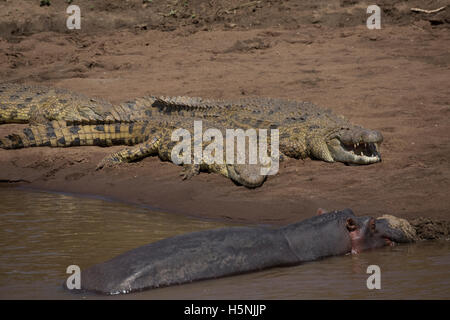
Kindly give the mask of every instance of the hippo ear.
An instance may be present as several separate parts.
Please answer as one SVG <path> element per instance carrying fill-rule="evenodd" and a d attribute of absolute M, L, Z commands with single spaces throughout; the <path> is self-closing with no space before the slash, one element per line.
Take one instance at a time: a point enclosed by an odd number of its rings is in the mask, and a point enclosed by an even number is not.
<path fill-rule="evenodd" d="M 356 222 L 351 218 L 348 218 L 346 221 L 346 226 L 348 231 L 351 232 L 356 230 L 357 228 Z"/>
<path fill-rule="evenodd" d="M 322 208 L 318 208 L 316 214 L 316 215 L 320 215 L 324 214 L 328 212 L 328 210 Z"/>
<path fill-rule="evenodd" d="M 372 217 L 369 221 L 369 228 L 370 232 L 375 233 L 376 229 L 376 220 L 373 218 Z"/>

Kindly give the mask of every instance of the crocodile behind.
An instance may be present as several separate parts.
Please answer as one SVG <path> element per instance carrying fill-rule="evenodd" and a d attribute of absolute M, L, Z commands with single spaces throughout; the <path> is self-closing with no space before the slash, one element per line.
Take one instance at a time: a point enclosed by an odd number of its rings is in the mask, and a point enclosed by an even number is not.
<path fill-rule="evenodd" d="M 378 149 L 383 139 L 380 132 L 363 128 L 352 124 L 341 116 L 335 114 L 330 110 L 321 108 L 311 103 L 277 99 L 255 97 L 231 101 L 213 100 L 189 97 L 155 97 L 151 96 L 139 98 L 115 105 L 103 100 L 90 98 L 62 89 L 9 84 L 0 86 L 0 123 L 27 123 L 28 127 L 18 132 L 12 132 L 4 138 L 0 138 L 0 147 L 6 149 L 43 146 L 58 147 L 65 147 L 95 145 L 99 146 L 128 145 L 132 146 L 108 156 L 99 164 L 98 169 L 122 162 L 136 161 L 150 155 L 157 155 L 163 160 L 171 161 L 171 152 L 176 143 L 170 138 L 174 129 L 183 128 L 193 133 L 194 120 L 201 120 L 204 128 L 215 128 L 224 133 L 226 129 L 279 129 L 279 149 L 281 155 L 298 159 L 307 157 L 328 162 L 341 162 L 349 164 L 369 164 L 382 161 Z M 240 184 L 250 187 L 260 186 L 265 180 L 265 176 L 257 175 L 254 165 L 222 164 L 209 164 L 204 161 L 200 164 L 184 164 L 185 170 L 184 178 L 188 178 L 200 171 L 217 172 Z"/>

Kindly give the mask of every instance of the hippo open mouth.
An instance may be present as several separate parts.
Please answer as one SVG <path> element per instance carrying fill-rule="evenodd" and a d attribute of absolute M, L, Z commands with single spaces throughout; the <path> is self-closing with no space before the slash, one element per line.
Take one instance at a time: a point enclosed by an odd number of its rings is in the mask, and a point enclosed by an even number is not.
<path fill-rule="evenodd" d="M 349 232 L 351 240 L 351 254 L 357 254 L 365 250 L 381 247 L 389 245 L 394 245 L 395 241 L 391 234 L 384 232 L 390 229 L 386 229 L 387 225 L 382 225 L 381 229 L 380 227 L 383 222 L 380 222 L 377 229 L 377 223 L 375 219 L 371 217 L 359 217 L 355 218 L 348 218 L 346 222 L 346 227 Z"/>

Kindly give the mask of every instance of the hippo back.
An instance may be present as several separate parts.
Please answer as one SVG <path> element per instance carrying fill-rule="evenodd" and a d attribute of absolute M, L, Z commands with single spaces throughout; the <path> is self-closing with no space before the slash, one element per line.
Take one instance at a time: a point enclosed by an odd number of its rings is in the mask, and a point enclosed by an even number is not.
<path fill-rule="evenodd" d="M 131 250 L 108 261 L 94 266 L 82 272 L 81 279 L 82 289 L 108 294 L 122 293 L 206 279 L 247 272 L 266 268 L 271 266 L 292 263 L 295 258 L 283 236 L 275 229 L 260 227 L 230 227 L 186 234 L 165 239 Z"/>

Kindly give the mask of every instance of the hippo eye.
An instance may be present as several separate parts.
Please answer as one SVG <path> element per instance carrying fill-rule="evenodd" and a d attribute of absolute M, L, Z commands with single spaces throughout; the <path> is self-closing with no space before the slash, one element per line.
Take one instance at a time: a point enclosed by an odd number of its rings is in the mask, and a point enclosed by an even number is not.
<path fill-rule="evenodd" d="M 346 222 L 346 224 L 347 230 L 351 232 L 356 230 L 357 228 L 355 221 L 352 218 L 348 218 Z"/>

